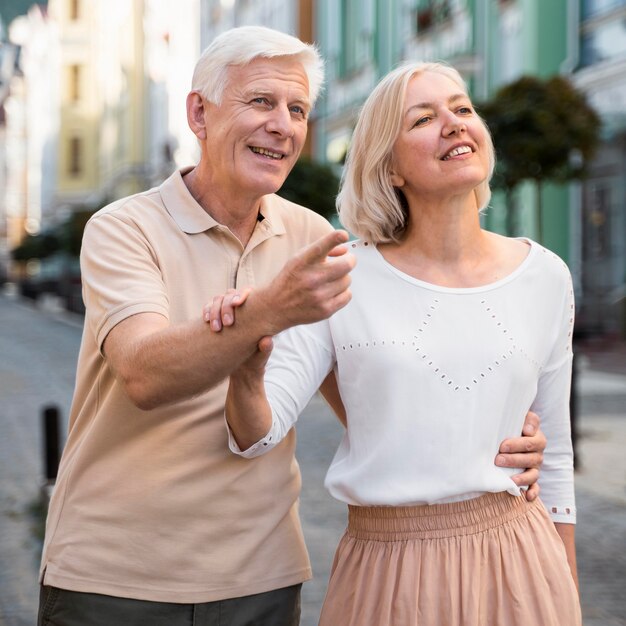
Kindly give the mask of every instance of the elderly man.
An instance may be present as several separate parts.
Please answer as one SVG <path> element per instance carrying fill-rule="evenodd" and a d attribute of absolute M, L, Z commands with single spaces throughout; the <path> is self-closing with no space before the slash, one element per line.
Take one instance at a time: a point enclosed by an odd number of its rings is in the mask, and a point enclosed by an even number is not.
<path fill-rule="evenodd" d="M 255 351 L 258 341 L 290 326 L 325 319 L 348 302 L 352 257 L 340 246 L 348 237 L 311 211 L 275 196 L 298 157 L 305 141 L 308 115 L 322 83 L 322 63 L 315 49 L 293 37 L 264 28 L 247 26 L 224 33 L 209 46 L 198 62 L 187 102 L 188 121 L 202 148 L 198 165 L 175 173 L 159 187 L 116 202 L 99 211 L 86 226 L 81 256 L 86 315 L 68 438 L 49 512 L 41 572 L 40 626 L 149 625 L 291 626 L 299 624 L 300 586 L 312 576 L 297 511 L 300 482 L 293 432 L 269 454 L 250 462 L 229 453 L 223 413 L 228 374 Z M 241 322 L 212 333 L 202 317 L 203 305 L 216 295 L 249 285 L 257 287 L 236 314 Z M 544 446 L 542 434 L 508 442 L 511 453 Z M 510 455 L 509 465 L 537 466 L 537 455 Z"/>

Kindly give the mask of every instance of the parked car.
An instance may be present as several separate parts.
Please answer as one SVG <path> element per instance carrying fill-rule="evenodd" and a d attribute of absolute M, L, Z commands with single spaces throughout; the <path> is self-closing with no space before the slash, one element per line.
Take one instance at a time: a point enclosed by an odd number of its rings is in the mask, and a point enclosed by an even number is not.
<path fill-rule="evenodd" d="M 79 313 L 84 313 L 84 307 L 82 299 L 82 289 L 80 275 L 79 260 L 64 253 L 58 253 L 40 260 L 36 265 L 30 267 L 30 273 L 19 281 L 19 292 L 24 297 L 37 300 L 44 294 L 52 294 L 61 298 L 65 309 Z"/>

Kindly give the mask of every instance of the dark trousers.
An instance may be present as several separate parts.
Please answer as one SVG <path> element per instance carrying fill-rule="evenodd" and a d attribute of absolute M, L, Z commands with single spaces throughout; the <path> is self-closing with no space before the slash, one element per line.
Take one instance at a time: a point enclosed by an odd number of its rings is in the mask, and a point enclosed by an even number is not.
<path fill-rule="evenodd" d="M 300 619 L 300 598 L 301 584 L 290 587 L 249 596 L 199 604 L 181 604 L 156 602 L 69 591 L 42 585 L 40 592 L 38 626 L 298 626 Z"/>

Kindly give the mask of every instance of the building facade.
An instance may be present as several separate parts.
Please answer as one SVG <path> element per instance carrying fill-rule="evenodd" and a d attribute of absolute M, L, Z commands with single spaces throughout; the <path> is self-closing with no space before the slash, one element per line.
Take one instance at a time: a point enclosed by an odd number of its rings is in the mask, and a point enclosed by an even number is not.
<path fill-rule="evenodd" d="M 58 48 L 55 28 L 44 7 L 34 4 L 26 14 L 15 19 L 9 26 L 6 41 L 2 44 L 0 102 L 0 211 L 1 227 L 0 259 L 2 275 L 6 275 L 8 266 L 8 251 L 20 243 L 25 234 L 38 234 L 49 220 L 54 217 L 54 206 L 51 200 L 56 182 L 56 139 L 58 132 L 58 119 L 55 113 L 58 101 L 58 91 L 54 73 L 49 70 L 58 63 Z"/>
<path fill-rule="evenodd" d="M 593 162 L 590 174 L 581 187 L 582 204 L 581 225 L 584 234 L 582 252 L 582 298 L 579 319 L 591 332 L 626 336 L 626 0 L 582 0 L 581 7 L 579 64 L 574 76 L 577 86 L 587 93 L 588 99 L 604 120 L 601 146 Z"/>

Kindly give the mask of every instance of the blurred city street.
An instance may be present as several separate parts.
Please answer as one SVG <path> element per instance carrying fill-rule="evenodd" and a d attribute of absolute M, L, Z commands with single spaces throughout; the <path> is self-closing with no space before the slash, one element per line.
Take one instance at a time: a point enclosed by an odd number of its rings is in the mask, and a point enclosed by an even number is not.
<path fill-rule="evenodd" d="M 37 573 L 41 537 L 40 490 L 43 475 L 41 413 L 45 406 L 54 405 L 59 408 L 65 427 L 74 381 L 74 372 L 82 325 L 81 316 L 65 313 L 51 299 L 35 305 L 7 292 L 0 296 L 0 490 L 0 626 L 32 626 L 35 622 L 38 592 Z M 578 522 L 577 531 L 578 561 L 585 626 L 626 626 L 626 445 L 626 350 L 622 344 L 589 345 L 578 353 L 579 469 L 577 476 Z M 323 478 L 340 434 L 340 428 L 320 398 L 314 398 L 298 425 L 299 459 L 303 474 L 303 491 L 301 511 L 316 578 L 304 586 L 302 626 L 315 626 L 335 546 L 346 522 L 344 506 L 332 500 L 323 487 Z"/>

